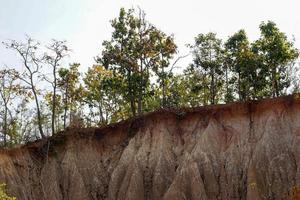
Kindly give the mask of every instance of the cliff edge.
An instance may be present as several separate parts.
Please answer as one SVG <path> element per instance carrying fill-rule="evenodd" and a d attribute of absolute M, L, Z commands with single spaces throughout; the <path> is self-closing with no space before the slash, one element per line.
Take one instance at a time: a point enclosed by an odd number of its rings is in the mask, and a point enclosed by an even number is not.
<path fill-rule="evenodd" d="M 61 200 L 65 199 L 76 200 L 104 199 L 115 200 L 119 199 L 138 200 L 177 200 L 188 199 L 192 200 L 207 199 L 243 199 L 254 200 L 291 198 L 300 188 L 300 100 L 299 95 L 290 96 L 264 100 L 202 107 L 190 109 L 170 110 L 160 110 L 144 116 L 99 128 L 77 129 L 71 129 L 47 139 L 38 141 L 13 149 L 0 151 L 0 183 L 7 183 L 8 192 L 21 200 Z"/>

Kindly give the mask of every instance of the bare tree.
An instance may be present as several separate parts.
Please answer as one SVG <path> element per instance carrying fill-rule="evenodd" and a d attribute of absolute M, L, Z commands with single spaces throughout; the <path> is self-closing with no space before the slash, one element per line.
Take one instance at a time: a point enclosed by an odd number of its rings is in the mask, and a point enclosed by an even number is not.
<path fill-rule="evenodd" d="M 25 70 L 20 74 L 19 78 L 27 85 L 29 90 L 31 90 L 32 93 L 35 101 L 37 113 L 37 119 L 39 132 L 42 138 L 45 138 L 42 125 L 42 119 L 39 102 L 38 95 L 39 92 L 36 86 L 37 82 L 39 79 L 39 75 L 42 64 L 43 58 L 38 56 L 37 55 L 37 49 L 39 48 L 40 44 L 40 43 L 27 36 L 26 41 L 27 42 L 20 42 L 13 40 L 12 40 L 8 42 L 3 42 L 3 43 L 6 47 L 6 48 L 14 50 L 21 58 L 22 63 L 25 68 Z"/>
<path fill-rule="evenodd" d="M 47 64 L 49 64 L 52 69 L 52 78 L 50 81 L 47 76 L 46 78 L 45 76 L 45 80 L 51 84 L 52 88 L 52 108 L 51 123 L 52 135 L 54 135 L 56 130 L 55 129 L 56 114 L 57 102 L 57 92 L 58 74 L 57 74 L 63 58 L 66 57 L 69 50 L 67 46 L 66 45 L 66 41 L 60 41 L 53 39 L 51 44 L 46 47 L 49 51 L 49 52 L 45 54 L 44 59 Z"/>

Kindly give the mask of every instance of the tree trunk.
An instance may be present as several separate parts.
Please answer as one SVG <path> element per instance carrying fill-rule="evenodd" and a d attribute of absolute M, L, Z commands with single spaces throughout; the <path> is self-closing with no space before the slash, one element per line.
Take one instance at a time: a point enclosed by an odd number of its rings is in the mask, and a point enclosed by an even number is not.
<path fill-rule="evenodd" d="M 138 115 L 141 115 L 142 113 L 142 106 L 143 90 L 143 77 L 144 79 L 143 74 L 143 63 L 141 58 L 140 60 L 140 77 L 141 75 L 140 79 L 139 90 L 138 105 Z"/>
<path fill-rule="evenodd" d="M 128 89 L 130 101 L 131 111 L 133 116 L 135 117 L 136 115 L 135 97 L 134 97 L 133 93 L 132 89 L 133 90 L 131 79 L 131 72 L 129 69 L 127 77 L 128 83 Z"/>
<path fill-rule="evenodd" d="M 215 79 L 214 74 L 214 72 L 212 68 L 211 70 L 211 74 L 210 72 L 211 79 L 211 83 L 210 94 L 211 104 L 215 104 L 215 82 L 214 77 Z"/>
<path fill-rule="evenodd" d="M 34 96 L 37 109 L 38 126 L 39 131 L 42 138 L 45 138 L 45 136 L 43 132 L 42 123 L 42 119 L 41 115 L 40 108 L 37 95 L 33 82 L 32 77 L 31 78 L 32 91 Z"/>
<path fill-rule="evenodd" d="M 278 86 L 278 82 L 276 77 L 277 73 L 276 67 L 272 67 L 272 97 L 273 97 L 279 96 Z"/>
<path fill-rule="evenodd" d="M 241 83 L 240 76 L 240 72 L 238 72 L 238 91 L 239 99 L 240 101 L 244 100 L 242 99 L 241 88 Z"/>
<path fill-rule="evenodd" d="M 55 120 L 56 116 L 55 118 L 56 112 L 56 77 L 54 76 L 55 77 L 54 80 L 53 94 L 52 105 L 52 115 L 51 119 L 52 121 L 51 120 L 52 135 L 56 134 L 55 133 Z"/>
<path fill-rule="evenodd" d="M 228 103 L 229 101 L 228 97 L 229 99 L 229 92 L 228 77 L 228 68 L 226 63 L 225 66 L 226 64 L 225 69 L 225 74 L 226 78 L 225 76 L 226 80 L 226 95 L 225 102 Z"/>
<path fill-rule="evenodd" d="M 208 100 L 209 96 L 208 98 L 209 95 L 207 93 L 207 86 L 206 88 L 207 85 L 206 80 L 207 76 L 206 72 L 202 77 L 203 89 L 203 96 L 204 94 L 203 99 L 203 105 L 207 105 L 208 104 Z"/>
<path fill-rule="evenodd" d="M 64 119 L 63 124 L 64 129 L 66 129 L 66 125 L 67 111 L 67 107 L 65 104 L 64 111 L 64 116 L 63 119 L 64 117 L 63 121 Z"/>
<path fill-rule="evenodd" d="M 133 116 L 137 116 L 136 115 L 135 103 L 132 97 L 131 98 L 130 102 L 131 108 L 131 109 Z"/>
<path fill-rule="evenodd" d="M 166 99 L 165 84 L 165 75 L 163 70 L 162 86 L 162 92 L 163 98 L 162 102 L 163 100 L 162 104 L 163 106 L 161 107 L 165 108 L 166 106 Z"/>
<path fill-rule="evenodd" d="M 104 124 L 104 118 L 102 109 L 102 105 L 99 101 L 98 110 L 99 108 L 100 122 L 101 125 Z"/>
<path fill-rule="evenodd" d="M 4 122 L 3 131 L 4 139 L 3 137 L 4 146 L 8 145 L 7 144 L 7 135 L 8 131 L 7 124 L 7 117 L 8 111 L 7 104 L 5 101 L 4 107 L 5 111 L 4 112 Z"/>
<path fill-rule="evenodd" d="M 68 84 L 68 82 L 66 88 L 65 93 L 64 108 L 64 120 L 63 118 L 64 122 L 63 123 L 64 129 L 66 129 L 66 121 L 67 117 L 68 103 L 68 86 L 69 88 Z"/>

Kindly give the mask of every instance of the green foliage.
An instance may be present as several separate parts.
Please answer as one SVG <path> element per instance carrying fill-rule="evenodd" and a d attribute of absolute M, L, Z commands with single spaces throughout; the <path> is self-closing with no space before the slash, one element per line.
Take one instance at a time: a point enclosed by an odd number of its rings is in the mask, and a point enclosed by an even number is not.
<path fill-rule="evenodd" d="M 3 145 L 6 146 L 14 141 L 16 141 L 18 136 L 16 119 L 12 116 L 19 111 L 13 104 L 14 101 L 19 101 L 23 99 L 27 101 L 30 97 L 24 88 L 18 82 L 19 74 L 17 70 L 11 69 L 4 69 L 0 71 L 0 119 L 2 119 L 0 126 L 0 130 L 2 134 L 3 138 Z M 10 142 L 7 141 L 9 138 Z"/>
<path fill-rule="evenodd" d="M 6 192 L 5 186 L 7 185 L 3 184 L 0 184 L 0 199 L 3 200 L 16 200 L 16 197 L 9 196 Z"/>
<path fill-rule="evenodd" d="M 216 37 L 216 34 L 211 32 L 207 34 L 199 34 L 195 39 L 195 44 L 191 46 L 194 59 L 193 60 L 192 66 L 200 70 L 202 77 L 207 76 L 203 79 L 210 78 L 210 81 L 206 83 L 207 87 L 202 87 L 203 93 L 208 93 L 208 97 L 206 101 L 206 98 L 203 103 L 206 104 L 208 103 L 207 100 L 212 104 L 218 103 L 220 99 L 219 98 L 222 87 L 223 81 L 224 83 L 223 76 L 224 74 L 222 68 L 223 58 L 222 41 Z"/>
<path fill-rule="evenodd" d="M 294 43 L 288 40 L 285 34 L 278 29 L 275 23 L 270 22 L 260 24 L 261 37 L 253 43 L 250 43 L 244 30 L 241 30 L 229 37 L 223 46 L 222 41 L 216 37 L 216 33 L 200 34 L 195 38 L 195 45 L 190 45 L 194 59 L 188 73 L 191 77 L 202 76 L 202 81 L 191 82 L 189 87 L 196 88 L 202 95 L 201 102 L 203 105 L 216 103 L 220 101 L 230 102 L 237 98 L 242 101 L 286 94 L 287 90 L 292 82 L 294 86 L 294 91 L 297 91 L 298 85 L 297 79 L 290 72 L 295 69 L 294 64 L 299 55 L 298 50 L 294 47 Z"/>
<path fill-rule="evenodd" d="M 138 14 L 136 14 L 134 9 L 126 10 L 122 8 L 119 13 L 119 17 L 113 20 L 111 24 L 114 30 L 110 41 L 104 41 L 103 46 L 102 57 L 97 60 L 106 68 L 113 71 L 113 75 L 120 77 L 122 80 L 121 90 L 123 99 L 130 104 L 131 112 L 133 116 L 142 113 L 142 108 L 146 102 L 144 97 L 149 90 L 151 71 L 155 71 L 161 78 L 159 69 L 162 69 L 168 65 L 169 60 L 176 51 L 176 45 L 175 45 L 172 37 L 166 35 L 154 26 L 145 20 L 145 14 L 140 9 Z"/>
<path fill-rule="evenodd" d="M 0 143 L 5 146 L 12 145 L 47 136 L 43 132 L 53 132 L 65 129 L 69 126 L 74 127 L 87 127 L 107 124 L 118 121 L 160 108 L 170 108 L 191 107 L 236 101 L 245 101 L 267 97 L 273 97 L 300 91 L 299 68 L 294 64 L 300 52 L 295 48 L 294 41 L 290 41 L 284 33 L 280 31 L 274 22 L 268 21 L 260 24 L 260 36 L 255 42 L 250 42 L 245 31 L 240 30 L 232 35 L 224 42 L 214 33 L 198 34 L 194 39 L 194 44 L 189 45 L 193 61 L 178 71 L 174 70 L 179 59 L 186 57 L 178 55 L 178 59 L 173 59 L 177 52 L 174 36 L 165 33 L 146 20 L 146 15 L 142 10 L 126 9 L 122 8 L 116 18 L 111 21 L 113 31 L 110 39 L 103 42 L 101 55 L 96 59 L 97 64 L 93 65 L 84 73 L 80 73 L 80 63 L 74 63 L 62 68 L 61 62 L 69 51 L 64 41 L 53 40 L 44 52 L 40 52 L 41 44 L 30 38 L 24 43 L 12 40 L 8 43 L 4 43 L 7 48 L 13 50 L 21 57 L 24 71 L 11 70 L 5 69 L 0 71 L 0 130 L 1 136 Z M 50 83 L 51 89 L 44 87 L 46 81 Z M 33 109 L 31 99 L 36 105 Z"/>
<path fill-rule="evenodd" d="M 87 103 L 89 107 L 90 115 L 89 113 L 90 120 L 90 124 L 94 118 L 99 118 L 92 123 L 99 124 L 106 124 L 110 122 L 114 122 L 118 116 L 122 116 L 124 114 L 118 113 L 122 110 L 126 110 L 122 104 L 121 90 L 123 82 L 121 77 L 113 74 L 113 72 L 104 68 L 103 66 L 99 65 L 94 65 L 93 67 L 89 68 L 83 80 L 85 84 L 85 91 L 84 95 L 85 103 Z M 128 115 L 128 113 L 124 115 Z"/>
<path fill-rule="evenodd" d="M 192 65 L 185 70 L 183 75 L 182 78 L 183 79 L 182 84 L 182 89 L 187 94 L 184 94 L 186 105 L 186 106 L 193 107 L 197 106 L 206 105 L 208 104 L 210 98 L 209 85 L 210 81 L 209 77 L 198 68 L 196 68 Z"/>
<path fill-rule="evenodd" d="M 57 83 L 57 85 L 61 93 L 61 99 L 60 97 L 61 102 L 59 102 L 63 110 L 63 127 L 66 128 L 67 124 L 67 120 L 69 117 L 69 124 L 71 123 L 72 119 L 72 117 L 76 115 L 78 108 L 82 102 L 83 97 L 84 93 L 83 89 L 79 82 L 80 82 L 80 76 L 79 69 L 78 69 L 80 65 L 79 63 L 72 63 L 74 64 L 70 64 L 69 68 L 60 68 L 58 72 L 59 77 Z"/>
<path fill-rule="evenodd" d="M 268 88 L 266 88 L 266 78 L 268 74 L 266 69 L 261 62 L 261 57 L 254 51 L 249 42 L 244 30 L 240 30 L 228 39 L 225 44 L 226 58 L 227 63 L 234 74 L 233 73 L 232 80 L 235 87 L 234 89 L 238 95 L 239 99 L 243 101 L 251 99 L 256 99 L 262 96 L 267 95 Z"/>
<path fill-rule="evenodd" d="M 274 22 L 269 21 L 266 23 L 264 22 L 260 24 L 260 28 L 261 34 L 260 38 L 254 43 L 253 47 L 256 53 L 262 58 L 261 63 L 266 69 L 267 75 L 270 80 L 268 85 L 271 89 L 270 95 L 274 97 L 284 94 L 285 89 L 290 86 L 290 81 L 286 75 L 287 71 L 289 65 L 293 65 L 295 61 L 299 55 L 299 51 L 294 47 L 294 43 L 288 40 L 285 33 L 281 32 Z"/>

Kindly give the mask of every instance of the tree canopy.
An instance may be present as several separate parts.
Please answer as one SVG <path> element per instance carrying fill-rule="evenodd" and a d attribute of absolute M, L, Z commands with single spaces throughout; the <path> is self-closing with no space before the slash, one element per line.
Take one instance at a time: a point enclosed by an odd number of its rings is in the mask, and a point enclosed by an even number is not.
<path fill-rule="evenodd" d="M 9 40 L 3 43 L 7 49 L 14 51 L 21 61 L 22 67 L 4 67 L 0 72 L 0 146 L 9 146 L 56 134 L 69 127 L 83 127 L 100 126 L 143 114 L 160 108 L 164 109 L 186 107 L 192 107 L 238 101 L 246 101 L 289 94 L 300 91 L 299 67 L 296 62 L 300 54 L 293 40 L 289 40 L 286 34 L 272 21 L 262 22 L 259 27 L 260 35 L 256 40 L 250 41 L 245 30 L 239 30 L 223 41 L 215 32 L 199 33 L 194 39 L 194 43 L 188 45 L 192 59 L 190 63 L 185 66 L 180 65 L 178 71 L 178 61 L 187 57 L 179 53 L 174 35 L 166 33 L 148 21 L 144 12 L 140 9 L 127 9 L 121 8 L 118 16 L 111 20 L 112 33 L 109 39 L 103 41 L 101 48 L 93 66 L 83 66 L 75 62 L 68 65 L 64 64 L 65 59 L 71 52 L 66 41 L 51 40 L 46 46 L 27 36 L 24 41 Z"/>

